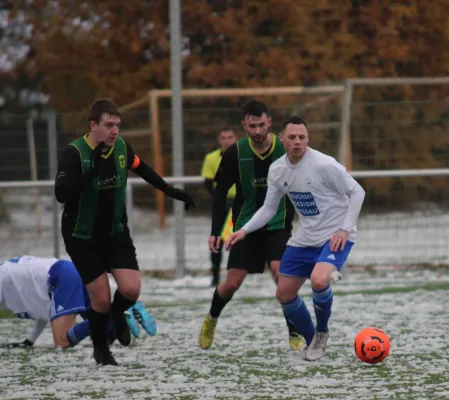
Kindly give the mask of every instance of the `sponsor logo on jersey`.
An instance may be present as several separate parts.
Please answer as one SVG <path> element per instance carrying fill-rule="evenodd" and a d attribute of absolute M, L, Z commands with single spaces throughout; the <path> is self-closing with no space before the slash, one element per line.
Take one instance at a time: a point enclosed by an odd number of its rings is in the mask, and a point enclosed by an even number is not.
<path fill-rule="evenodd" d="M 267 186 L 267 178 L 265 177 L 257 177 L 252 180 L 252 186 L 255 187 L 262 187 L 266 188 Z"/>
<path fill-rule="evenodd" d="M 289 192 L 291 200 L 295 207 L 302 216 L 314 216 L 320 214 L 319 210 L 317 206 L 314 198 L 311 192 Z"/>
<path fill-rule="evenodd" d="M 115 174 L 111 177 L 107 178 L 98 178 L 97 183 L 97 188 L 101 190 L 102 189 L 117 188 L 121 186 L 121 179 L 119 174 Z"/>

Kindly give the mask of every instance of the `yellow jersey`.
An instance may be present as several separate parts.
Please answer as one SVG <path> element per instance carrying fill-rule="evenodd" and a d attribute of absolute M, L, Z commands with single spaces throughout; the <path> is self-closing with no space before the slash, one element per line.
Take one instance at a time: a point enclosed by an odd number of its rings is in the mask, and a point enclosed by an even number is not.
<path fill-rule="evenodd" d="M 202 166 L 201 175 L 206 179 L 214 180 L 217 171 L 220 164 L 222 157 L 222 153 L 223 155 L 221 148 L 211 152 L 206 155 Z M 231 199 L 234 198 L 236 194 L 236 188 L 234 184 L 230 189 L 226 197 Z M 214 183 L 214 187 L 217 185 Z"/>

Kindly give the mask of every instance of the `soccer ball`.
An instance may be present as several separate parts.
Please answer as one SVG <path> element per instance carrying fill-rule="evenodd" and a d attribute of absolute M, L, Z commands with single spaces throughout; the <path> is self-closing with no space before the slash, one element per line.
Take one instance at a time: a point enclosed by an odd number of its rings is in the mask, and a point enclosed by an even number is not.
<path fill-rule="evenodd" d="M 390 349 L 390 341 L 388 335 L 383 330 L 373 327 L 369 327 L 360 331 L 355 337 L 354 346 L 356 354 L 361 361 L 372 364 L 378 363 L 384 360 L 388 356 Z"/>

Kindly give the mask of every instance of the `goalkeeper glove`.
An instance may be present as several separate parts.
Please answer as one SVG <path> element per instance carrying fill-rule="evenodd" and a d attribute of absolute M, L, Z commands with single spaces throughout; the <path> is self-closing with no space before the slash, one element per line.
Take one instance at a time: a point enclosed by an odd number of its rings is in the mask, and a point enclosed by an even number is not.
<path fill-rule="evenodd" d="M 184 207 L 187 212 L 190 208 L 195 208 L 195 204 L 194 201 L 187 192 L 181 189 L 173 187 L 174 186 L 168 186 L 166 190 L 165 189 L 165 194 L 177 200 L 183 201 L 185 203 Z"/>
<path fill-rule="evenodd" d="M 27 339 L 22 342 L 14 342 L 6 344 L 6 346 L 5 347 L 9 349 L 16 348 L 27 348 L 32 347 L 34 343 Z"/>

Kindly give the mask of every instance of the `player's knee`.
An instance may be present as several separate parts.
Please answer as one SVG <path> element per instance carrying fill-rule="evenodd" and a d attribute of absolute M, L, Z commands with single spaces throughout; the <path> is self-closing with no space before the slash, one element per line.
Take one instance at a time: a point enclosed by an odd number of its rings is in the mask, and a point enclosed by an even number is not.
<path fill-rule="evenodd" d="M 70 343 L 65 334 L 61 334 L 54 337 L 54 344 L 56 348 L 59 348 L 66 349 L 70 347 Z"/>
<path fill-rule="evenodd" d="M 241 285 L 241 282 L 237 280 L 227 280 L 225 283 L 225 290 L 227 295 L 231 295 L 237 291 Z"/>
<path fill-rule="evenodd" d="M 294 298 L 296 294 L 295 292 L 291 292 L 288 288 L 278 286 L 276 292 L 276 296 L 279 302 L 284 303 L 291 301 Z"/>
<path fill-rule="evenodd" d="M 139 282 L 134 284 L 131 282 L 125 285 L 121 285 L 119 290 L 123 297 L 130 300 L 136 300 L 139 298 L 140 294 L 140 284 Z"/>
<path fill-rule="evenodd" d="M 329 285 L 330 281 L 330 274 L 320 273 L 313 274 L 313 272 L 310 278 L 311 284 L 313 289 L 317 290 L 321 290 L 326 288 Z"/>
<path fill-rule="evenodd" d="M 107 312 L 109 309 L 111 301 L 110 293 L 109 292 L 106 292 L 102 293 L 96 293 L 90 296 L 92 308 L 98 312 Z"/>

